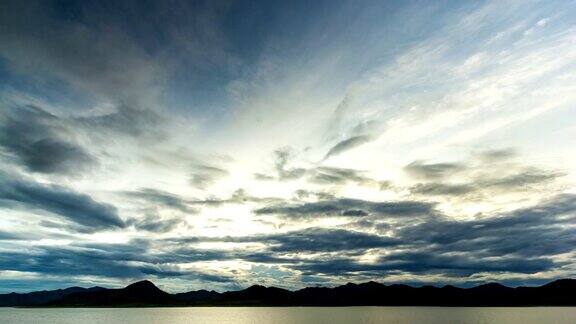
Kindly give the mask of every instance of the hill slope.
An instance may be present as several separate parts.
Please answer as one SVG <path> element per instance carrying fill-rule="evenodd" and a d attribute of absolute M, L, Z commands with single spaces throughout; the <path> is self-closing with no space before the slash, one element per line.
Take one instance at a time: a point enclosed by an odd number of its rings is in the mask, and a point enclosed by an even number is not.
<path fill-rule="evenodd" d="M 8 294 L 0 295 L 0 306 L 37 306 L 60 307 L 129 307 L 152 306 L 198 306 L 202 305 L 221 306 L 384 306 L 414 306 L 418 305 L 437 306 L 576 306 L 576 279 L 562 279 L 537 287 L 508 287 L 495 283 L 486 284 L 467 289 L 450 286 L 438 287 L 431 286 L 415 287 L 404 285 L 386 285 L 374 282 L 355 284 L 351 283 L 333 288 L 319 287 L 310 287 L 295 291 L 291 291 L 279 288 L 255 285 L 243 290 L 220 293 L 213 291 L 201 290 L 175 294 L 170 294 L 159 289 L 150 281 L 141 281 L 120 289 L 106 289 L 98 287 L 87 289 L 76 287 L 61 290 L 37 292 L 26 294 Z"/>

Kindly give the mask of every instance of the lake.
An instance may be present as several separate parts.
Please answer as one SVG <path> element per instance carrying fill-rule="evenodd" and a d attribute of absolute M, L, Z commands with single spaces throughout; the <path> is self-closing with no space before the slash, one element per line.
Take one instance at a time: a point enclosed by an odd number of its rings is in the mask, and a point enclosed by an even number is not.
<path fill-rule="evenodd" d="M 16 308 L 0 308 L 0 323 L 7 324 L 17 323 L 22 324 L 52 323 L 61 324 L 95 323 L 102 324 L 112 324 L 116 323 L 131 324 L 153 323 L 160 324 L 203 323 L 232 323 L 236 324 L 253 323 L 273 323 L 278 324 L 299 323 L 325 323 L 329 324 L 352 323 L 472 323 L 505 323 L 516 324 L 547 323 L 576 323 L 576 307 L 520 307 L 514 308 L 500 307 L 340 307 L 193 307 L 189 308 L 32 308 L 28 309 Z"/>

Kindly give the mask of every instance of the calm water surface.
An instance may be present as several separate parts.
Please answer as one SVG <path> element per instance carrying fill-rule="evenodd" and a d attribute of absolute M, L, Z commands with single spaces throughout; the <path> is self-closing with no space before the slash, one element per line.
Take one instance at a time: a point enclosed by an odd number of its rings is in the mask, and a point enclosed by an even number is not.
<path fill-rule="evenodd" d="M 112 324 L 116 323 L 131 324 L 153 323 L 164 324 L 199 323 L 232 323 L 236 324 L 253 323 L 299 323 L 326 323 L 330 324 L 351 323 L 503 323 L 517 324 L 546 323 L 576 323 L 576 307 L 492 308 L 463 307 L 459 308 L 442 307 L 291 307 L 197 307 L 193 308 L 80 308 L 34 309 L 0 308 L 0 323 L 6 324 L 19 323 L 31 324 L 44 323 L 68 324 L 87 323 Z"/>

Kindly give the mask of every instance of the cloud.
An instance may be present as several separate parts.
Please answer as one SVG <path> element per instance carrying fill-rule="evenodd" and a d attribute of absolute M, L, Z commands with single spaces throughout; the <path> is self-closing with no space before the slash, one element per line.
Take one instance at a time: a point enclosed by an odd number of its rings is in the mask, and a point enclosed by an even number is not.
<path fill-rule="evenodd" d="M 98 246 L 91 246 L 38 247 L 24 251 L 0 253 L 0 268 L 7 270 L 40 273 L 47 275 L 74 276 L 89 275 L 98 276 L 128 278 L 137 278 L 142 276 L 135 266 L 131 266 L 126 262 L 142 261 L 142 257 L 147 252 L 147 248 L 143 246 L 135 246 L 109 244 Z"/>
<path fill-rule="evenodd" d="M 563 176 L 564 174 L 560 172 L 545 171 L 534 168 L 529 168 L 519 172 L 499 178 L 486 179 L 478 181 L 478 185 L 488 187 L 502 189 L 525 188 L 534 185 L 549 183 L 559 177 Z"/>
<path fill-rule="evenodd" d="M 317 200 L 332 200 L 336 198 L 335 194 L 333 192 L 327 191 L 314 191 L 302 189 L 299 189 L 294 192 L 294 197 L 298 200 L 306 200 L 310 198 L 314 198 Z"/>
<path fill-rule="evenodd" d="M 352 169 L 329 167 L 319 167 L 312 170 L 312 173 L 309 178 L 309 181 L 320 184 L 339 185 L 345 184 L 349 182 L 357 183 L 361 184 L 370 183 L 374 180 L 368 178 L 364 176 L 362 171 Z"/>
<path fill-rule="evenodd" d="M 487 272 L 502 272 L 527 273 L 534 273 L 547 270 L 554 267 L 554 262 L 549 259 L 536 257 L 523 258 L 519 257 L 495 258 L 479 258 L 472 254 L 467 255 L 449 254 L 432 254 L 425 251 L 423 252 L 415 252 L 393 253 L 382 258 L 379 262 L 380 266 L 389 270 L 397 270 L 412 273 L 440 273 L 446 275 L 452 275 L 467 276 L 478 273 Z"/>
<path fill-rule="evenodd" d="M 368 213 L 362 210 L 347 210 L 342 213 L 342 216 L 356 216 L 360 217 L 369 215 Z"/>
<path fill-rule="evenodd" d="M 459 163 L 426 163 L 422 161 L 415 161 L 404 167 L 404 170 L 410 175 L 416 178 L 424 179 L 428 180 L 441 179 L 451 176 L 466 169 L 466 165 Z"/>
<path fill-rule="evenodd" d="M 177 195 L 167 192 L 155 189 L 149 188 L 144 188 L 139 190 L 123 192 L 124 195 L 148 202 L 148 203 L 166 208 L 174 209 L 186 213 L 197 213 L 197 210 L 196 210 L 190 206 L 191 202 Z"/>
<path fill-rule="evenodd" d="M 285 147 L 278 149 L 273 152 L 274 160 L 274 175 L 259 173 L 255 173 L 255 178 L 259 180 L 270 180 L 287 181 L 294 180 L 298 179 L 302 177 L 306 174 L 308 170 L 304 168 L 298 168 L 290 167 L 291 160 L 294 158 L 294 153 L 292 149 L 288 147 Z"/>
<path fill-rule="evenodd" d="M 133 219 L 129 224 L 134 226 L 138 230 L 157 233 L 166 233 L 172 231 L 180 225 L 185 223 L 182 219 L 174 218 L 167 219 L 163 219 L 156 215 L 149 214 L 142 219 Z"/>
<path fill-rule="evenodd" d="M 345 229 L 329 228 L 322 228 L 318 227 L 266 235 L 214 237 L 198 237 L 184 238 L 180 237 L 166 240 L 170 245 L 174 243 L 179 245 L 188 243 L 213 242 L 256 243 L 266 244 L 266 249 L 260 252 L 235 250 L 227 252 L 216 257 L 244 259 L 253 262 L 276 263 L 297 263 L 303 259 L 293 257 L 295 253 L 308 252 L 339 252 L 346 253 L 373 248 L 391 247 L 402 243 L 395 238 Z M 292 257 L 282 257 L 282 253 L 289 253 Z M 179 253 L 183 253 L 188 249 L 182 248 Z"/>
<path fill-rule="evenodd" d="M 476 190 L 475 186 L 468 184 L 456 184 L 434 183 L 426 183 L 424 184 L 418 184 L 410 188 L 411 193 L 423 195 L 434 196 L 461 196 L 466 195 Z"/>
<path fill-rule="evenodd" d="M 0 241 L 6 241 L 17 240 L 15 241 L 22 240 L 28 240 L 34 237 L 35 236 L 29 235 L 25 235 L 18 233 L 14 233 L 3 231 L 0 230 Z"/>
<path fill-rule="evenodd" d="M 390 247 L 398 244 L 397 240 L 393 238 L 378 235 L 340 229 L 312 228 L 308 228 L 303 230 L 254 238 L 255 241 L 266 242 L 269 246 L 269 251 L 294 253 L 303 252 L 330 252 L 334 251 L 343 252 L 382 247 Z"/>
<path fill-rule="evenodd" d="M 413 195 L 445 197 L 451 199 L 484 201 L 489 200 L 495 195 L 502 197 L 522 193 L 541 195 L 543 189 L 547 188 L 550 193 L 554 194 L 554 182 L 559 178 L 565 176 L 564 172 L 526 165 L 514 160 L 517 155 L 516 151 L 512 149 L 477 151 L 466 161 L 431 164 L 416 161 L 406 166 L 403 170 L 414 178 L 423 182 L 415 184 L 408 188 Z"/>
<path fill-rule="evenodd" d="M 352 95 L 355 91 L 349 89 L 347 94 L 338 104 L 336 108 L 329 118 L 329 122 L 327 126 L 327 132 L 330 142 L 336 138 L 339 140 L 336 144 L 332 146 L 324 156 L 323 161 L 329 158 L 343 153 L 365 144 L 376 140 L 383 132 L 386 125 L 386 122 L 380 118 L 380 112 L 364 111 L 365 107 L 361 107 L 365 104 L 358 96 Z M 356 113 L 363 110 L 363 113 Z M 343 137 L 339 134 L 345 134 Z"/>
<path fill-rule="evenodd" d="M 439 253 L 456 252 L 472 254 L 476 253 L 483 257 L 504 257 L 508 255 L 528 257 L 551 256 L 572 251 L 576 242 L 575 229 L 570 226 L 576 219 L 576 195 L 561 195 L 542 204 L 527 208 L 517 210 L 500 216 L 477 220 L 461 221 L 437 218 L 413 227 L 407 227 L 398 231 L 398 235 L 405 239 L 420 243 L 429 248 L 430 252 Z"/>
<path fill-rule="evenodd" d="M 133 240 L 126 244 L 81 244 L 63 247 L 36 247 L 28 252 L 0 252 L 0 266 L 5 269 L 61 275 L 93 275 L 117 278 L 137 278 L 147 275 L 162 277 L 201 276 L 202 272 L 181 267 L 180 264 L 207 261 L 239 261 L 280 265 L 302 275 L 321 275 L 337 277 L 359 275 L 370 277 L 407 274 L 436 275 L 448 278 L 460 278 L 489 273 L 532 274 L 556 269 L 566 262 L 554 257 L 574 251 L 576 244 L 576 233 L 572 225 L 576 219 L 576 195 L 563 195 L 542 204 L 489 218 L 473 220 L 458 220 L 439 215 L 416 222 L 409 222 L 395 227 L 385 235 L 381 235 L 345 228 L 330 228 L 314 227 L 280 233 L 245 236 L 210 237 L 178 237 L 159 240 Z M 192 245 L 204 242 L 260 243 L 263 247 L 226 250 L 196 249 Z M 230 280 L 228 275 L 208 274 L 217 276 L 209 280 Z M 368 260 L 363 260 L 363 256 L 369 256 Z"/>
<path fill-rule="evenodd" d="M 97 165 L 97 160 L 74 140 L 74 136 L 64 124 L 60 118 L 34 106 L 27 106 L 16 108 L 6 108 L 0 115 L 0 148 L 12 157 L 20 165 L 33 172 L 52 174 L 80 174 L 88 168 Z"/>
<path fill-rule="evenodd" d="M 216 180 L 223 178 L 229 174 L 227 170 L 214 166 L 208 165 L 198 164 L 194 166 L 195 171 L 191 174 L 190 183 L 194 186 L 200 189 L 204 189 L 216 182 Z"/>
<path fill-rule="evenodd" d="M 405 216 L 417 216 L 430 215 L 434 214 L 433 204 L 425 202 L 413 201 L 383 202 L 375 202 L 356 199 L 343 199 L 330 200 L 289 205 L 277 205 L 256 209 L 254 212 L 259 215 L 272 214 L 293 218 L 306 217 L 331 217 L 344 216 L 361 217 L 369 214 L 394 217 Z"/>
<path fill-rule="evenodd" d="M 288 148 L 282 148 L 275 151 L 274 152 L 275 157 L 276 159 L 275 164 L 275 168 L 278 174 L 279 178 L 283 178 L 288 177 L 289 179 L 292 172 L 288 171 L 286 171 L 286 167 L 288 163 L 292 153 L 290 149 Z"/>
<path fill-rule="evenodd" d="M 365 175 L 366 172 L 354 169 L 331 167 L 322 166 L 314 167 L 295 167 L 291 166 L 294 156 L 294 152 L 289 148 L 282 148 L 274 151 L 274 174 L 255 173 L 255 178 L 258 180 L 271 181 L 269 180 L 286 181 L 300 179 L 304 177 L 310 182 L 317 184 L 328 185 L 343 185 L 349 183 L 354 183 L 359 185 L 372 186 L 384 188 L 390 184 L 386 181 L 378 181 L 370 178 Z"/>
<path fill-rule="evenodd" d="M 224 281 L 230 278 L 225 276 L 191 269 L 185 269 L 177 265 L 170 264 L 174 262 L 183 262 L 184 258 L 180 258 L 177 254 L 173 256 L 162 254 L 153 254 L 149 252 L 151 247 L 147 241 L 135 240 L 127 243 L 117 244 L 81 244 L 65 246 L 38 246 L 24 251 L 10 252 L 0 251 L 0 269 L 60 276 L 98 276 L 108 278 L 135 279 L 147 277 L 153 275 L 159 278 L 182 276 L 188 276 L 189 280 Z M 197 252 L 184 259 L 188 260 L 213 259 L 216 254 L 209 252 Z"/>
<path fill-rule="evenodd" d="M 0 173 L 3 184 L 0 188 L 0 207 L 9 208 L 21 208 L 29 210 L 38 210 L 50 213 L 61 217 L 73 223 L 76 230 L 84 232 L 92 232 L 100 230 L 124 228 L 125 224 L 117 213 L 117 209 L 113 206 L 105 203 L 97 202 L 87 195 L 75 192 L 62 186 L 42 184 L 31 180 L 27 180 L 6 175 Z"/>
<path fill-rule="evenodd" d="M 225 202 L 234 203 L 243 203 L 247 202 L 260 203 L 277 203 L 283 199 L 272 197 L 259 197 L 249 194 L 246 190 L 242 189 L 237 189 L 233 193 L 229 199 L 225 200 Z"/>
<path fill-rule="evenodd" d="M 517 156 L 517 151 L 512 148 L 506 148 L 504 149 L 486 150 L 476 153 L 476 156 L 480 159 L 486 162 L 495 162 L 499 161 L 508 160 L 512 158 Z"/>
<path fill-rule="evenodd" d="M 510 272 L 532 274 L 550 269 L 555 266 L 551 260 L 540 258 L 525 259 L 521 258 L 513 258 L 498 260 L 479 260 L 461 255 L 436 255 L 425 253 L 400 253 L 388 256 L 375 263 L 360 263 L 350 258 L 332 258 L 327 260 L 309 261 L 291 267 L 309 275 L 317 275 L 322 274 L 336 276 L 354 275 L 363 274 L 376 277 L 386 274 L 401 274 L 405 273 L 416 274 L 439 274 L 449 277 L 454 276 L 467 277 L 477 273 L 490 272 Z"/>
<path fill-rule="evenodd" d="M 540 205 L 516 211 L 497 217 L 480 220 L 465 221 L 437 218 L 418 224 L 397 229 L 394 239 L 403 247 L 400 251 L 383 255 L 376 262 L 362 263 L 350 258 L 306 262 L 293 267 L 311 273 L 326 273 L 334 275 L 363 272 L 386 273 L 436 273 L 452 276 L 467 276 L 484 272 L 534 273 L 557 268 L 559 263 L 551 257 L 573 251 L 576 242 L 575 229 L 571 225 L 576 219 L 576 195 L 564 195 Z"/>
<path fill-rule="evenodd" d="M 105 112 L 83 116 L 78 116 L 72 119 L 75 125 L 88 129 L 92 134 L 98 134 L 105 132 L 106 139 L 111 136 L 118 137 L 118 135 L 124 135 L 141 140 L 144 139 L 156 142 L 163 139 L 167 136 L 166 131 L 162 126 L 167 127 L 168 118 L 155 110 L 137 108 L 125 105 L 118 105 Z"/>
<path fill-rule="evenodd" d="M 251 195 L 245 190 L 240 188 L 240 189 L 235 190 L 230 196 L 222 198 L 211 196 L 204 199 L 183 199 L 161 191 L 157 192 L 161 196 L 150 197 L 152 200 L 159 199 L 161 203 L 166 204 L 165 206 L 169 208 L 175 208 L 179 209 L 183 207 L 183 211 L 190 208 L 190 206 L 208 206 L 217 207 L 226 204 L 262 203 L 277 203 L 283 201 L 282 199 L 273 197 L 260 197 Z M 189 212 L 198 212 L 194 209 L 190 209 Z M 173 199 L 178 199 L 175 201 L 171 200 Z M 180 206 L 181 203 L 184 206 Z M 146 189 L 147 191 L 151 189 Z"/>
<path fill-rule="evenodd" d="M 77 4 L 71 6 L 70 10 L 76 9 L 76 19 L 58 19 L 58 15 L 50 14 L 59 10 L 50 3 L 20 3 L 7 1 L 0 17 L 0 53 L 10 64 L 13 70 L 22 73 L 34 73 L 37 79 L 51 79 L 56 78 L 77 90 L 87 92 L 89 96 L 103 96 L 114 102 L 142 107 L 148 107 L 152 101 L 159 93 L 158 85 L 165 77 L 165 71 L 159 62 L 154 60 L 114 19 L 110 14 L 106 15 L 95 7 L 90 9 Z"/>
<path fill-rule="evenodd" d="M 477 220 L 457 220 L 444 217 L 429 218 L 422 222 L 410 223 L 394 227 L 393 235 L 380 236 L 363 232 L 343 230 L 315 228 L 275 235 L 265 236 L 258 241 L 270 243 L 269 250 L 286 253 L 294 253 L 308 251 L 339 252 L 340 258 L 329 255 L 312 259 L 300 258 L 288 267 L 310 274 L 344 275 L 354 273 L 371 273 L 376 276 L 385 273 L 396 273 L 439 274 L 447 276 L 467 276 L 487 272 L 504 272 L 529 274 L 554 269 L 563 263 L 554 257 L 575 251 L 576 241 L 576 231 L 572 225 L 576 220 L 576 195 L 561 195 L 545 203 L 494 217 Z M 373 262 L 360 262 L 355 254 L 350 255 L 354 250 L 379 249 L 393 248 L 389 253 L 372 254 L 378 256 Z"/>
<path fill-rule="evenodd" d="M 332 147 L 325 155 L 324 160 L 328 159 L 328 158 L 333 156 L 338 155 L 344 152 L 352 149 L 356 147 L 364 144 L 372 140 L 371 136 L 363 135 L 358 136 L 354 136 L 341 141 Z"/>
<path fill-rule="evenodd" d="M 256 180 L 265 181 L 269 181 L 277 179 L 273 176 L 261 173 L 256 173 L 255 172 L 254 177 Z"/>

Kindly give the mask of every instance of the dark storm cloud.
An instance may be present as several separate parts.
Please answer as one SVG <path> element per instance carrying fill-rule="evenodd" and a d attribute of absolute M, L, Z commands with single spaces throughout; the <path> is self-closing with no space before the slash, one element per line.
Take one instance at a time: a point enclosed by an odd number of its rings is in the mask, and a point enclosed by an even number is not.
<path fill-rule="evenodd" d="M 364 144 L 372 140 L 371 136 L 363 135 L 351 137 L 341 141 L 332 147 L 327 153 L 323 159 L 327 159 L 332 156 L 338 155 L 344 152 Z"/>
<path fill-rule="evenodd" d="M 356 199 L 338 199 L 291 205 L 279 205 L 266 207 L 254 210 L 256 214 L 264 215 L 265 214 L 275 214 L 287 217 L 326 216 L 364 216 L 369 214 L 374 215 L 393 216 L 411 216 L 430 215 L 434 213 L 434 205 L 430 203 L 415 201 L 387 202 L 375 202 Z"/>
<path fill-rule="evenodd" d="M 78 174 L 97 163 L 95 158 L 74 141 L 74 137 L 64 125 L 61 119 L 37 107 L 27 106 L 16 108 L 10 108 L 6 107 L 0 115 L 0 148 L 20 165 L 33 172 L 53 174 Z"/>
<path fill-rule="evenodd" d="M 463 164 L 459 163 L 427 163 L 420 161 L 415 161 L 404 167 L 404 170 L 410 175 L 416 178 L 428 179 L 428 180 L 445 178 L 458 172 L 462 171 L 467 167 Z"/>
<path fill-rule="evenodd" d="M 72 222 L 77 231 L 90 232 L 106 229 L 123 228 L 125 225 L 118 215 L 115 207 L 108 204 L 97 202 L 87 195 L 75 192 L 62 186 L 54 185 L 48 185 L 10 176 L 0 172 L 0 177 L 2 181 L 2 186 L 0 186 L 0 207 L 15 208 L 15 207 L 34 210 L 44 211 L 61 217 Z"/>

